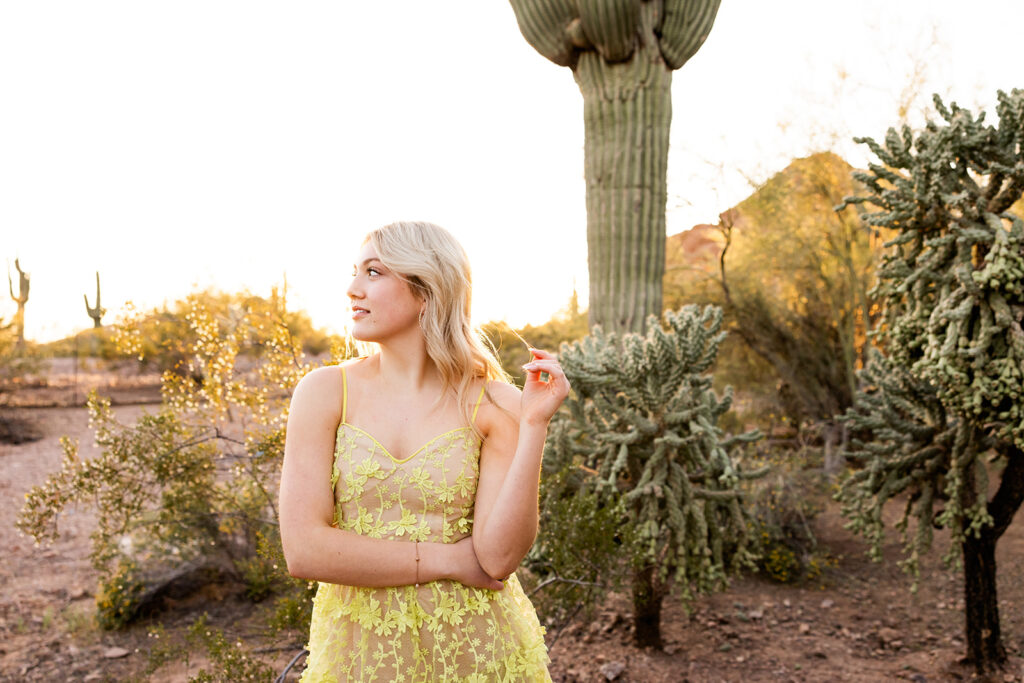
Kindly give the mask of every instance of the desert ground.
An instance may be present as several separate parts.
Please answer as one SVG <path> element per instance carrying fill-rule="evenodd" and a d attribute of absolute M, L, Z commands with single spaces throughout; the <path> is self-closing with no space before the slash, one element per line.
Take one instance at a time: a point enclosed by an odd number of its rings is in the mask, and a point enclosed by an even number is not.
<path fill-rule="evenodd" d="M 663 617 L 664 651 L 644 651 L 631 645 L 628 599 L 612 594 L 590 619 L 582 616 L 562 629 L 548 630 L 552 678 L 556 681 L 911 681 L 915 682 L 977 680 L 959 661 L 964 652 L 961 575 L 940 563 L 946 537 L 938 534 L 934 551 L 922 561 L 920 589 L 912 595 L 909 580 L 895 564 L 900 556 L 898 535 L 891 532 L 882 565 L 867 560 L 865 544 L 845 530 L 836 504 L 830 503 L 814 523 L 814 531 L 832 558 L 831 566 L 812 584 L 795 586 L 776 583 L 757 575 L 736 578 L 727 591 L 698 599 L 688 613 L 677 598 L 668 599 Z M 159 395 L 158 378 L 55 364 L 48 380 L 20 388 L 3 413 L 26 420 L 42 438 L 20 444 L 0 444 L 0 549 L 0 658 L 0 681 L 186 681 L 205 665 L 201 654 L 172 662 L 147 677 L 144 670 L 154 643 L 149 631 L 159 622 L 169 638 L 178 638 L 203 611 L 230 638 L 282 671 L 305 642 L 301 632 L 268 637 L 261 623 L 262 607 L 246 601 L 236 589 L 213 586 L 121 632 L 101 631 L 93 622 L 96 573 L 87 559 L 94 511 L 83 507 L 68 511 L 61 519 L 59 541 L 39 548 L 13 526 L 26 492 L 60 466 L 60 436 L 78 439 L 85 458 L 95 451 L 82 400 L 88 387 L 97 387 L 112 397 L 118 418 L 125 423 L 154 407 Z M 1000 604 L 1004 641 L 1011 654 L 1009 667 L 991 681 L 1024 681 L 1024 521 L 1017 519 L 998 546 Z M 286 678 L 296 681 L 301 665 Z"/>

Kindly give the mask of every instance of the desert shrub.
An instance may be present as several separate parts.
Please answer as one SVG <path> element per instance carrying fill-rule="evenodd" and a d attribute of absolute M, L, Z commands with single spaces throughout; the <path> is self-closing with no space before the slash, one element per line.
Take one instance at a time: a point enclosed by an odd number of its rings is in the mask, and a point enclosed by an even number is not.
<path fill-rule="evenodd" d="M 110 573 L 100 580 L 95 597 L 97 612 L 96 620 L 98 625 L 105 630 L 113 630 L 123 628 L 133 619 L 138 609 L 139 601 L 145 587 L 139 577 L 137 564 L 128 559 L 121 559 Z"/>
<path fill-rule="evenodd" d="M 830 485 L 819 468 L 806 467 L 801 453 L 781 452 L 768 459 L 772 469 L 772 474 L 763 479 L 746 482 L 746 503 L 752 519 L 752 536 L 758 547 L 757 567 L 768 578 L 783 583 L 799 583 L 813 581 L 822 577 L 824 570 L 834 562 L 827 549 L 819 543 L 813 531 L 814 520 L 824 509 L 824 503 L 829 493 Z"/>
<path fill-rule="evenodd" d="M 231 642 L 221 630 L 210 625 L 208 615 L 203 614 L 188 628 L 184 644 L 171 641 L 163 628 L 158 626 L 150 630 L 149 635 L 154 644 L 149 651 L 146 670 L 147 675 L 153 674 L 169 662 L 183 659 L 188 665 L 196 652 L 203 652 L 209 660 L 207 666 L 188 678 L 189 683 L 233 683 L 245 681 L 273 681 L 275 673 L 273 669 L 247 651 L 239 641 Z"/>
<path fill-rule="evenodd" d="M 65 438 L 62 468 L 29 492 L 16 524 L 39 543 L 56 539 L 59 515 L 73 502 L 96 507 L 98 524 L 92 535 L 91 560 L 100 573 L 99 624 L 111 629 L 125 625 L 137 614 L 136 586 L 140 581 L 146 594 L 158 592 L 149 583 L 174 574 L 174 568 L 212 566 L 244 586 L 251 599 L 262 599 L 275 592 L 307 593 L 306 583 L 287 577 L 280 554 L 275 495 L 283 451 L 289 391 L 312 367 L 289 326 L 283 299 L 271 297 L 273 305 L 245 306 L 229 316 L 220 315 L 207 296 L 196 295 L 186 300 L 182 313 L 187 326 L 176 343 L 187 373 L 166 371 L 163 376 L 163 403 L 157 412 L 144 414 L 132 425 L 118 423 L 107 401 L 93 393 L 87 404 L 99 454 L 88 460 L 79 457 L 77 444 Z M 117 335 L 133 354 L 147 341 L 148 318 L 126 319 Z M 334 348 L 336 361 L 351 353 L 352 345 L 338 341 Z"/>
<path fill-rule="evenodd" d="M 579 481 L 579 472 L 570 467 L 545 475 L 541 484 L 541 514 L 538 538 L 526 559 L 527 577 L 525 588 L 549 627 L 561 628 L 582 610 L 588 617 L 610 592 L 618 591 L 628 584 L 626 573 L 621 569 L 628 566 L 637 550 L 634 527 L 622 523 L 626 516 L 621 499 L 611 502 L 596 495 Z"/>
<path fill-rule="evenodd" d="M 204 380 L 203 368 L 195 363 L 193 348 L 194 337 L 201 327 L 197 325 L 196 313 L 200 312 L 220 329 L 231 327 L 239 356 L 258 359 L 262 354 L 261 344 L 269 337 L 285 340 L 296 352 L 317 357 L 327 352 L 337 338 L 314 326 L 306 312 L 288 310 L 285 296 L 274 287 L 270 297 L 261 297 L 248 292 L 228 293 L 211 290 L 195 292 L 169 305 L 147 311 L 138 310 L 130 301 L 126 306 L 119 324 L 113 328 L 117 349 L 136 357 L 145 365 L 186 377 L 192 377 L 197 383 Z"/>

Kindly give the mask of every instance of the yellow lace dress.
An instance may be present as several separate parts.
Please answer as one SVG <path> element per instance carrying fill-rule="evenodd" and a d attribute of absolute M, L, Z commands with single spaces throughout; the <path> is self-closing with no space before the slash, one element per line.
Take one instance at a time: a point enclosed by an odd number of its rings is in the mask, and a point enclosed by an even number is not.
<path fill-rule="evenodd" d="M 321 582 L 315 596 L 303 683 L 347 681 L 487 681 L 550 681 L 544 632 L 514 573 L 501 591 L 478 590 L 450 580 L 386 588 L 355 587 Z M 471 534 L 479 466 L 480 440 L 468 426 L 440 434 L 403 460 L 396 460 L 370 434 L 346 422 L 347 382 L 342 368 L 344 395 L 342 420 L 337 431 L 332 480 L 335 499 L 335 526 L 371 537 L 405 541 L 455 542 Z"/>

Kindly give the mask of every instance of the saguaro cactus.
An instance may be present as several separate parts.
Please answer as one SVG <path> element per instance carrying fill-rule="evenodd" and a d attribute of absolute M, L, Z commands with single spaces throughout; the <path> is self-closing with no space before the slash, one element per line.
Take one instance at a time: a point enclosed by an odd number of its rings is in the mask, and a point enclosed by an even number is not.
<path fill-rule="evenodd" d="M 526 41 L 553 63 L 571 68 L 584 99 L 585 135 L 585 175 L 587 187 L 588 252 L 590 287 L 590 325 L 601 324 L 606 330 L 642 332 L 649 315 L 661 315 L 665 249 L 666 170 L 671 116 L 671 74 L 696 53 L 710 32 L 720 0 L 510 0 Z"/>
<path fill-rule="evenodd" d="M 10 296 L 18 305 L 17 312 L 13 321 L 16 329 L 17 346 L 22 346 L 24 343 L 24 308 L 29 296 L 30 277 L 28 273 L 23 271 L 20 267 L 19 259 L 15 258 L 15 267 L 19 274 L 19 295 L 14 295 L 13 283 L 8 269 L 9 288 Z"/>
<path fill-rule="evenodd" d="M 100 290 L 100 281 L 98 271 L 96 273 L 96 302 L 95 307 L 90 307 L 88 302 L 87 295 L 83 294 L 83 298 L 85 302 L 86 309 L 88 314 L 94 323 L 94 328 L 98 328 L 102 327 L 101 319 L 107 310 L 101 307 Z"/>

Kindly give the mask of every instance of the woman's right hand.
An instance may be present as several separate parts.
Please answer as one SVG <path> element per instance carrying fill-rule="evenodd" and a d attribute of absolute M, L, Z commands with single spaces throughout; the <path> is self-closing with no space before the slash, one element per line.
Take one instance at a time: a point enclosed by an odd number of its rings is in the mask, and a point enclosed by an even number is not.
<path fill-rule="evenodd" d="M 490 576 L 481 568 L 474 550 L 472 537 L 470 536 L 450 545 L 450 579 L 457 581 L 467 586 L 491 590 L 501 590 L 504 586 L 503 582 L 495 579 Z"/>

